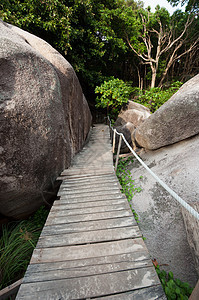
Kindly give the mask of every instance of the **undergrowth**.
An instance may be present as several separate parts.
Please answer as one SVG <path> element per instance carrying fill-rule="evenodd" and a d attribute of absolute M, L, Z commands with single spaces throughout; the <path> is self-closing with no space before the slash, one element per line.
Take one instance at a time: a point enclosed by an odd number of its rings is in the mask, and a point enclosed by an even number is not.
<path fill-rule="evenodd" d="M 131 203 L 130 203 L 135 193 L 142 191 L 140 187 L 135 187 L 134 184 L 134 180 L 132 180 L 130 170 L 128 170 L 128 168 L 133 161 L 133 158 L 131 157 L 127 158 L 129 159 L 121 158 L 120 157 L 118 164 L 116 174 L 120 183 L 121 187 L 122 187 L 121 192 L 124 193 L 129 203 L 131 209 L 134 215 L 136 221 L 139 222 L 137 213 L 135 211 L 132 207 Z"/>
<path fill-rule="evenodd" d="M 133 88 L 134 92 L 134 97 L 133 101 L 137 102 L 149 108 L 152 113 L 156 111 L 158 109 L 166 102 L 170 99 L 173 94 L 177 92 L 180 87 L 182 86 L 182 82 L 177 81 L 173 83 L 168 87 L 163 89 L 157 87 L 147 90 L 141 90 L 138 88 Z"/>
<path fill-rule="evenodd" d="M 160 270 L 160 268 L 158 264 L 153 261 L 156 271 L 160 280 L 166 296 L 168 300 L 188 300 L 188 299 L 191 294 L 193 289 L 188 283 L 184 282 L 183 282 L 179 279 L 174 279 L 173 273 L 172 272 L 168 272 L 168 273 L 164 270 Z M 141 192 L 141 188 L 139 187 L 135 187 L 134 182 L 134 180 L 132 180 L 130 170 L 128 169 L 133 161 L 131 157 L 127 159 L 121 158 L 119 160 L 117 169 L 116 174 L 119 180 L 121 187 L 122 187 L 121 192 L 125 194 L 126 196 L 137 223 L 139 222 L 138 216 L 137 214 L 130 203 L 133 197 L 137 192 Z M 141 175 L 140 180 L 142 177 Z M 144 236 L 143 239 L 145 239 Z"/>
<path fill-rule="evenodd" d="M 173 273 L 171 271 L 167 273 L 165 270 L 160 270 L 160 268 L 158 264 L 156 267 L 156 271 L 158 275 L 161 282 L 163 288 L 168 300 L 188 300 L 193 290 L 193 289 L 188 283 L 184 282 L 183 282 L 179 279 L 174 279 Z"/>
<path fill-rule="evenodd" d="M 0 290 L 7 286 L 11 284 L 15 281 L 23 277 L 28 265 L 33 251 L 35 247 L 46 219 L 49 211 L 42 206 L 37 212 L 26 220 L 12 222 L 8 224 L 2 226 L 1 234 L 0 239 Z"/>

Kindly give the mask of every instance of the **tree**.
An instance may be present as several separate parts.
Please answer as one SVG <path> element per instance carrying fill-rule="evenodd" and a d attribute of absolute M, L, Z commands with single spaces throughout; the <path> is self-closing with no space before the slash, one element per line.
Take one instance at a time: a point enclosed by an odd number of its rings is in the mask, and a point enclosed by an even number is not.
<path fill-rule="evenodd" d="M 187 12 L 191 11 L 193 12 L 194 10 L 196 14 L 197 13 L 199 12 L 199 1 L 197 0 L 167 0 L 171 5 L 176 6 L 181 3 L 181 6 L 186 5 L 186 10 Z"/>
<path fill-rule="evenodd" d="M 107 22 L 107 18 L 111 16 L 111 11 L 113 11 L 122 5 L 123 1 L 109 0 L 31 0 L 33 1 L 25 0 L 21 1 L 17 0 L 2 0 L 0 4 L 0 17 L 5 21 L 19 27 L 44 39 L 60 52 L 71 63 L 75 70 L 81 83 L 85 94 L 89 97 L 90 91 L 94 91 L 95 86 L 102 83 L 105 79 L 113 74 L 112 72 L 115 67 L 115 62 L 122 61 L 120 56 L 124 57 L 126 46 L 122 39 L 117 37 L 117 35 L 109 22 Z"/>
<path fill-rule="evenodd" d="M 190 42 L 190 29 L 191 25 L 195 20 L 195 15 L 191 15 L 186 13 L 180 13 L 181 20 L 179 27 L 179 18 L 170 16 L 168 12 L 165 8 L 160 8 L 158 5 L 154 14 L 149 11 L 151 10 L 142 10 L 138 13 L 137 18 L 139 26 L 138 27 L 138 32 L 137 40 L 133 34 L 133 36 L 125 35 L 129 46 L 140 59 L 142 63 L 150 66 L 151 72 L 151 88 L 155 87 L 158 69 L 160 63 L 160 59 L 165 61 L 165 66 L 161 75 L 161 79 L 159 85 L 161 87 L 170 67 L 174 64 L 174 62 L 195 49 L 198 45 L 199 40 L 198 36 L 192 36 L 192 40 Z"/>

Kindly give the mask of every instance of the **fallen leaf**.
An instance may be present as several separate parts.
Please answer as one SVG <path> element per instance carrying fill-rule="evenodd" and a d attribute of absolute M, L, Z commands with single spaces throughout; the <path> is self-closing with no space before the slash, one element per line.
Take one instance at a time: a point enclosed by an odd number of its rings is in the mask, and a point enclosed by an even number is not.
<path fill-rule="evenodd" d="M 159 265 L 156 259 L 154 258 L 152 261 L 153 265 L 156 267 Z"/>

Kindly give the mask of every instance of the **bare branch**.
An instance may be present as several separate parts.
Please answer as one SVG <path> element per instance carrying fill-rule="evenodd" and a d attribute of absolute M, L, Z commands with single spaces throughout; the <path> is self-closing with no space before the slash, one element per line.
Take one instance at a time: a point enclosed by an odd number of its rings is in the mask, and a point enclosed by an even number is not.
<path fill-rule="evenodd" d="M 148 55 L 143 53 L 143 54 L 140 53 L 135 50 L 135 49 L 131 44 L 128 38 L 128 36 L 126 37 L 128 44 L 132 50 L 133 50 L 135 54 L 143 60 L 145 61 L 145 63 L 155 62 L 155 60 L 150 57 L 148 57 Z"/>

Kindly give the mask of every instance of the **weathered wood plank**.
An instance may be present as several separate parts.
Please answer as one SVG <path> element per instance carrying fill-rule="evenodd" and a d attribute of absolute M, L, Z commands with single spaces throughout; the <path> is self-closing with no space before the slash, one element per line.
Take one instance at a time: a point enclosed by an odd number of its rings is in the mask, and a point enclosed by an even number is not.
<path fill-rule="evenodd" d="M 84 197 L 78 196 L 80 197 L 67 197 L 67 195 L 62 195 L 59 200 L 56 201 L 59 202 L 63 204 L 70 203 L 81 203 L 92 202 L 97 201 L 95 202 L 106 201 L 111 200 L 124 199 L 126 202 L 127 200 L 123 193 L 118 193 L 114 194 L 110 193 L 106 195 L 99 195 L 97 196 L 93 195 Z"/>
<path fill-rule="evenodd" d="M 90 267 L 67 268 L 63 268 L 59 270 L 49 270 L 41 272 L 41 270 L 38 271 L 33 273 L 31 269 L 27 272 L 23 282 L 25 283 L 38 282 L 48 281 L 53 280 L 73 278 L 97 275 L 102 274 L 112 273 L 120 271 L 124 271 L 138 269 L 143 268 L 152 267 L 152 265 L 151 260 L 145 260 L 143 261 L 135 262 L 131 261 L 125 262 L 120 262 L 108 264 L 94 265 L 88 266 Z"/>
<path fill-rule="evenodd" d="M 66 192 L 68 191 L 60 191 L 58 194 L 58 196 L 65 195 L 72 198 L 73 197 L 83 197 L 81 196 L 86 197 L 93 196 L 94 194 L 95 198 L 97 196 L 102 196 L 107 194 L 111 195 L 110 194 L 114 195 L 115 194 L 120 194 L 121 192 L 120 193 L 119 189 L 104 190 L 102 189 L 101 191 L 91 192 L 93 191 L 89 192 L 89 191 L 82 193 L 82 195 L 77 193 L 78 194 L 70 194 Z"/>
<path fill-rule="evenodd" d="M 36 263 L 55 262 L 69 260 L 81 259 L 99 257 L 105 257 L 103 256 L 122 254 L 141 251 L 147 251 L 146 247 L 141 237 L 136 239 L 129 239 L 118 241 L 107 242 L 77 246 L 67 246 L 63 247 L 45 248 L 41 249 L 37 248 L 34 250 L 33 255 L 31 259 L 31 263 Z"/>
<path fill-rule="evenodd" d="M 69 210 L 61 210 L 57 209 L 58 205 L 55 209 L 55 207 L 52 207 L 50 213 L 51 217 L 55 216 L 56 217 L 75 215 L 94 214 L 94 213 L 105 212 L 122 210 L 126 209 L 126 210 L 130 209 L 128 205 L 128 203 L 124 204 L 118 204 L 113 206 L 109 205 L 104 206 L 92 207 L 82 208 L 74 210 L 73 209 Z"/>
<path fill-rule="evenodd" d="M 45 225 L 61 224 L 66 223 L 83 222 L 87 221 L 102 220 L 117 218 L 121 218 L 129 216 L 133 216 L 131 211 L 127 210 L 119 210 L 121 211 L 116 211 L 104 212 L 92 214 L 79 215 L 67 216 L 62 216 L 64 217 L 52 215 L 50 214 L 48 217 Z"/>
<path fill-rule="evenodd" d="M 94 230 L 115 228 L 132 226 L 133 225 L 137 225 L 135 220 L 132 215 L 132 217 L 117 218 L 113 219 L 103 220 L 91 221 L 83 222 L 71 223 L 65 224 L 67 223 L 55 225 L 46 225 L 43 229 L 41 235 L 41 236 L 45 235 L 49 235 L 66 233 L 70 233 L 86 231 L 90 230 L 90 231 Z"/>
<path fill-rule="evenodd" d="M 92 186 L 94 187 L 90 186 L 89 188 L 83 189 L 85 188 L 74 189 L 70 188 L 72 189 L 64 188 L 65 187 L 60 188 L 58 195 L 64 195 L 62 194 L 73 195 L 77 195 L 78 197 L 78 194 L 84 195 L 93 194 L 99 194 L 97 193 L 103 194 L 107 192 L 107 193 L 111 190 L 113 193 L 114 191 L 118 192 L 118 186 L 114 185 L 112 187 L 110 186 L 102 186 L 104 187 L 98 186 L 99 187 Z"/>
<path fill-rule="evenodd" d="M 74 189 L 84 187 L 82 188 L 87 188 L 91 185 L 95 185 L 97 184 L 101 186 L 109 186 L 113 183 L 114 186 L 119 185 L 117 180 L 115 179 L 109 179 L 101 181 L 99 179 L 97 180 L 95 179 L 94 181 L 90 181 L 78 182 L 80 181 L 73 182 L 63 181 L 61 185 L 61 188 L 65 188 Z"/>
<path fill-rule="evenodd" d="M 104 167 L 96 169 L 96 168 L 91 169 L 87 168 L 74 170 L 70 169 L 67 169 L 67 172 L 66 170 L 61 173 L 61 176 L 66 176 L 70 177 L 74 176 L 74 177 L 78 175 L 79 176 L 92 176 L 101 174 L 112 173 L 114 169 L 112 168 L 114 167 L 106 168 L 102 168 Z"/>
<path fill-rule="evenodd" d="M 18 300 L 21 299 L 55 299 L 53 300 L 62 299 L 78 299 L 109 295 L 111 294 L 125 292 L 159 284 L 159 280 L 153 267 L 146 268 L 119 272 L 113 273 L 103 274 L 86 277 L 78 277 L 74 280 L 73 278 L 71 279 L 37 282 L 35 283 L 25 283 L 21 286 L 20 291 L 19 297 L 17 297 Z"/>
<path fill-rule="evenodd" d="M 141 262 L 150 261 L 152 266 L 152 263 L 149 255 L 147 251 L 146 250 L 144 251 L 140 251 L 128 253 L 112 255 L 81 259 L 69 260 L 54 262 L 39 263 L 35 264 L 29 264 L 27 272 L 30 276 L 31 273 L 45 272 L 50 271 L 58 271 L 64 269 L 74 269 L 83 267 L 87 267 L 89 271 L 89 266 L 94 266 L 108 264 L 113 264 L 123 262 L 128 262 L 126 263 L 135 262 L 133 263 Z"/>
<path fill-rule="evenodd" d="M 22 282 L 22 279 L 19 279 L 19 280 L 10 285 L 5 288 L 1 290 L 0 291 L 0 299 L 3 300 L 7 300 L 11 298 L 9 297 L 13 297 L 17 292 Z"/>
<path fill-rule="evenodd" d="M 91 183 L 87 184 L 83 183 L 84 184 L 74 184 L 76 185 L 69 184 L 67 185 L 61 184 L 60 189 L 62 191 L 74 191 L 78 193 L 78 191 L 91 190 L 96 190 L 94 191 L 105 189 L 103 188 L 107 189 L 108 188 L 109 190 L 113 188 L 118 188 L 119 186 L 118 182 L 114 181 L 114 182 L 109 181 L 111 182 L 100 183 L 96 181 L 96 182 Z"/>
<path fill-rule="evenodd" d="M 155 299 L 162 300 L 167 300 L 165 294 L 161 285 L 156 285 L 158 286 L 154 286 L 141 289 L 124 293 L 109 296 L 94 298 L 91 299 L 95 300 L 99 299 L 104 300 L 139 300 L 157 300 Z"/>
<path fill-rule="evenodd" d="M 65 176 L 61 175 L 56 179 L 59 180 L 72 181 L 70 182 L 74 181 L 85 180 L 101 178 L 108 178 L 108 177 L 110 178 L 116 175 L 115 174 L 114 172 L 106 172 L 108 173 L 100 174 L 89 174 L 91 175 L 84 174 L 81 176 L 70 176 L 70 177 L 66 175 Z"/>
<path fill-rule="evenodd" d="M 117 180 L 117 178 L 115 174 L 115 173 L 111 172 L 113 173 L 109 173 L 104 175 L 96 175 L 91 177 L 89 176 L 85 177 L 87 176 L 79 177 L 81 178 L 77 179 L 70 178 L 63 180 L 63 184 L 65 181 L 65 183 L 80 182 L 93 181 L 97 181 L 102 182 L 100 181 L 106 182 L 106 180 Z"/>
<path fill-rule="evenodd" d="M 60 174 L 60 176 L 56 179 L 58 180 L 69 179 L 76 178 L 76 179 L 84 177 L 90 177 L 102 175 L 106 175 L 108 174 L 112 175 L 114 171 L 108 170 L 99 170 L 101 171 L 91 172 L 79 172 L 72 174 L 68 175 Z"/>
<path fill-rule="evenodd" d="M 120 199 L 112 199 L 106 200 L 106 199 L 102 201 L 88 201 L 77 203 L 72 202 L 71 204 L 70 200 L 68 203 L 64 203 L 64 200 L 58 200 L 54 201 L 53 206 L 56 209 L 75 209 L 89 207 L 105 206 L 109 205 L 124 204 L 126 205 L 127 200 L 122 198 L 118 198 Z"/>
<path fill-rule="evenodd" d="M 77 233 L 71 233 L 65 234 L 65 233 L 48 236 L 50 235 L 44 236 L 45 235 L 40 236 L 37 246 L 39 248 L 46 248 L 62 246 L 74 245 L 78 245 L 90 243 L 96 243 L 110 241 L 115 241 L 122 240 L 130 238 L 137 238 L 142 236 L 142 235 L 138 227 L 139 226 L 132 226 L 130 227 L 124 227 L 109 229 L 98 230 L 88 231 Z"/>

